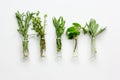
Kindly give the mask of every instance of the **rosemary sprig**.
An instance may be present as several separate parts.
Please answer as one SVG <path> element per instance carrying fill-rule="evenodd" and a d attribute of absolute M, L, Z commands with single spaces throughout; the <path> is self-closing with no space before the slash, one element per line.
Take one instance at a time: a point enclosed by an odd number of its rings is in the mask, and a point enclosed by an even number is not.
<path fill-rule="evenodd" d="M 63 17 L 60 16 L 57 20 L 56 17 L 53 17 L 52 22 L 53 20 L 53 24 L 56 30 L 56 42 L 57 48 L 57 52 L 60 52 L 62 48 L 62 45 L 61 38 L 64 32 L 65 26 L 64 28 L 65 24 L 65 19 L 64 21 Z"/>
<path fill-rule="evenodd" d="M 42 26 L 42 22 L 40 17 L 39 16 L 39 10 L 32 18 L 33 28 L 32 29 L 36 31 L 37 35 L 40 39 L 40 47 L 41 57 L 44 57 L 45 56 L 44 53 L 46 49 L 46 43 L 45 38 L 45 34 L 46 20 L 47 14 L 44 15 L 44 23 L 43 21 L 44 24 Z"/>
<path fill-rule="evenodd" d="M 95 57 L 97 52 L 96 50 L 95 43 L 96 37 L 106 29 L 107 28 L 99 28 L 99 24 L 96 23 L 96 20 L 92 19 L 90 19 L 90 22 L 86 24 L 86 25 L 88 29 L 89 34 L 91 39 L 91 47 L 92 53 L 92 57 Z"/>
<path fill-rule="evenodd" d="M 19 26 L 18 31 L 22 36 L 23 38 L 22 47 L 23 45 L 23 53 L 24 57 L 28 57 L 29 53 L 28 44 L 29 40 L 28 42 L 28 30 L 29 26 L 32 16 L 34 13 L 32 13 L 28 12 L 30 11 L 26 12 L 26 14 L 24 13 L 20 13 L 19 11 L 15 13 L 18 24 L 18 28 Z"/>

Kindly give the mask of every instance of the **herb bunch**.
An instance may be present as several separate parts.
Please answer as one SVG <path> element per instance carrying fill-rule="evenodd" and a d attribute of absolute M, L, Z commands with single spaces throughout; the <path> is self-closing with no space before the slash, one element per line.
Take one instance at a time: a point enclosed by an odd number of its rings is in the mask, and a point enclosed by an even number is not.
<path fill-rule="evenodd" d="M 18 31 L 22 36 L 23 38 L 22 44 L 23 48 L 23 53 L 24 57 L 28 57 L 29 53 L 28 44 L 29 40 L 28 42 L 28 31 L 30 23 L 32 16 L 34 13 L 30 13 L 29 11 L 25 13 L 20 13 L 19 11 L 15 13 L 18 24 L 18 28 L 19 26 Z"/>
<path fill-rule="evenodd" d="M 42 26 L 42 23 L 41 18 L 39 16 L 40 11 L 39 13 L 39 11 L 33 16 L 32 17 L 33 28 L 32 29 L 36 31 L 37 35 L 40 39 L 40 47 L 41 57 L 44 57 L 45 56 L 44 53 L 46 49 L 46 43 L 45 38 L 45 34 L 46 20 L 47 14 L 44 15 L 44 21 Z"/>
<path fill-rule="evenodd" d="M 67 29 L 66 34 L 69 40 L 70 39 L 74 39 L 75 43 L 74 52 L 75 52 L 77 45 L 77 38 L 80 34 L 80 30 L 79 32 L 81 26 L 79 24 L 75 23 L 73 23 L 73 25 Z"/>
<path fill-rule="evenodd" d="M 54 27 L 55 27 L 56 31 L 56 42 L 57 48 L 57 52 L 60 52 L 62 47 L 62 45 L 61 38 L 64 32 L 65 26 L 64 28 L 65 24 L 65 19 L 64 21 L 63 17 L 60 16 L 57 20 L 55 16 L 53 19 L 52 19 Z"/>
<path fill-rule="evenodd" d="M 68 38 L 68 39 L 76 41 L 75 42 L 75 46 L 73 51 L 75 52 L 77 47 L 77 42 L 78 40 L 77 39 L 80 34 L 80 30 L 82 29 L 85 35 L 87 32 L 85 28 L 86 27 L 80 27 L 82 26 L 78 23 L 73 23 L 72 26 L 67 29 L 66 34 Z"/>
<path fill-rule="evenodd" d="M 92 57 L 95 57 L 95 55 L 97 51 L 96 50 L 95 43 L 96 37 L 106 29 L 107 28 L 99 28 L 99 24 L 96 23 L 96 20 L 92 19 L 90 19 L 90 22 L 86 24 L 87 28 L 88 28 L 88 32 L 90 36 L 91 40 L 91 48 L 93 55 L 92 53 Z"/>

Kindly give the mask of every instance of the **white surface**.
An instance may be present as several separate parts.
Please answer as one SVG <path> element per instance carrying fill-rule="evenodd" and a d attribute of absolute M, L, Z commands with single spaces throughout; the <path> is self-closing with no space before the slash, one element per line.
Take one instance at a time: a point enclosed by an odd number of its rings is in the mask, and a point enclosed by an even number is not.
<path fill-rule="evenodd" d="M 120 1 L 118 0 L 1 0 L 0 3 L 0 11 L 1 9 L 0 16 L 0 80 L 120 80 L 120 36 L 119 38 L 120 32 L 120 9 L 119 11 L 120 5 Z M 73 22 L 78 22 L 82 24 L 83 26 L 86 22 L 88 22 L 90 18 L 95 18 L 99 24 L 104 26 L 108 26 L 106 31 L 97 38 L 96 45 L 98 53 L 97 54 L 97 58 L 96 62 L 90 62 L 89 58 L 90 56 L 90 39 L 88 35 L 83 36 L 85 35 L 82 34 L 79 38 L 79 42 L 78 47 L 79 57 L 77 58 L 73 58 L 72 55 L 72 50 L 73 52 L 72 45 L 73 47 L 72 41 L 71 41 L 67 39 L 65 33 L 63 36 L 63 52 L 62 50 L 63 55 L 62 59 L 58 60 L 55 56 L 55 31 L 51 20 L 53 16 L 60 17 L 58 16 L 62 16 L 65 18 L 66 22 L 66 28 L 70 26 Z M 17 27 L 17 22 L 15 16 L 15 12 L 18 10 L 22 12 L 26 12 L 27 10 L 34 11 L 38 11 L 38 9 L 41 13 L 41 16 L 46 13 L 48 14 L 48 19 L 47 21 L 48 25 L 46 31 L 47 52 L 47 57 L 43 60 L 40 59 L 39 46 L 39 41 L 35 38 L 31 38 L 29 44 L 30 55 L 28 60 L 26 60 L 26 61 L 22 59 L 22 50 L 21 39 L 17 31 L 18 25 Z"/>

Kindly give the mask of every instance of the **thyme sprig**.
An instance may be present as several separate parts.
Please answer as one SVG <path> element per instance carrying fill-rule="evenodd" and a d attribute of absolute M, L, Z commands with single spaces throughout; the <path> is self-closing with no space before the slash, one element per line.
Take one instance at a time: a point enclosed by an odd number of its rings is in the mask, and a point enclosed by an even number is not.
<path fill-rule="evenodd" d="M 46 43 L 45 38 L 45 34 L 46 20 L 47 14 L 44 15 L 44 21 L 42 25 L 42 21 L 40 17 L 39 16 L 40 12 L 39 11 L 33 16 L 32 17 L 33 28 L 32 28 L 35 32 L 36 30 L 37 35 L 40 39 L 40 47 L 41 57 L 42 57 L 46 56 L 44 54 L 46 53 L 44 53 L 46 49 Z"/>

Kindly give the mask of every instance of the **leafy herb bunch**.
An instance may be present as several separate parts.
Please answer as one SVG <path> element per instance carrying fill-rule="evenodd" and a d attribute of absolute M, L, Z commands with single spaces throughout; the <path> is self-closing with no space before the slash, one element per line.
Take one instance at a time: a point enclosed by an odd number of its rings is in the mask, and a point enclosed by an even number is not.
<path fill-rule="evenodd" d="M 85 35 L 87 32 L 85 28 L 86 27 L 80 27 L 82 26 L 78 23 L 73 23 L 72 26 L 67 29 L 66 34 L 68 38 L 68 39 L 76 41 L 75 42 L 74 53 L 76 51 L 77 45 L 77 39 L 80 34 L 80 30 L 82 29 Z"/>
<path fill-rule="evenodd" d="M 92 57 L 95 57 L 95 55 L 97 51 L 96 52 L 95 41 L 97 36 L 104 31 L 105 31 L 106 28 L 98 28 L 100 27 L 99 24 L 97 24 L 95 19 L 90 19 L 90 22 L 86 24 L 87 28 L 88 28 L 88 32 L 91 39 L 91 48 L 93 55 L 92 53 Z"/>
<path fill-rule="evenodd" d="M 18 31 L 22 36 L 23 38 L 22 47 L 23 45 L 23 53 L 24 57 L 28 57 L 29 53 L 28 44 L 29 40 L 28 42 L 28 31 L 31 19 L 34 13 L 30 13 L 29 11 L 25 13 L 20 13 L 19 11 L 15 13 L 18 24 L 18 28 L 19 26 Z"/>
<path fill-rule="evenodd" d="M 40 47 L 41 57 L 44 57 L 45 56 L 44 53 L 46 49 L 46 43 L 45 38 L 45 34 L 46 20 L 47 14 L 44 15 L 44 21 L 42 26 L 42 21 L 40 17 L 39 16 L 40 11 L 39 13 L 39 11 L 33 16 L 32 17 L 33 28 L 32 29 L 36 31 L 37 35 L 40 39 Z"/>
<path fill-rule="evenodd" d="M 57 20 L 55 16 L 53 19 L 51 20 L 53 20 L 53 24 L 56 30 L 56 40 L 57 48 L 57 52 L 60 52 L 62 47 L 62 45 L 61 38 L 64 32 L 65 26 L 64 28 L 65 24 L 65 19 L 64 21 L 63 17 L 60 16 Z"/>

